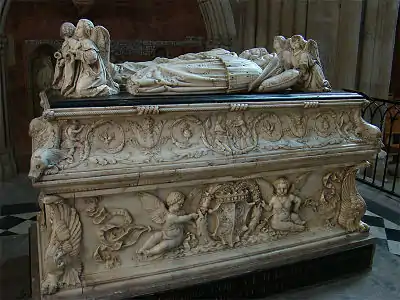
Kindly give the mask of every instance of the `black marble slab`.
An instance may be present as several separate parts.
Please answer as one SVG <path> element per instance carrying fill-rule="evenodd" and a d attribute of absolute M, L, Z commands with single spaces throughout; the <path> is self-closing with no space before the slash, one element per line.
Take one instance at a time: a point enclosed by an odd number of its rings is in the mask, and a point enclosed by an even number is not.
<path fill-rule="evenodd" d="M 94 107 L 125 106 L 148 105 L 183 104 L 206 103 L 224 103 L 247 102 L 282 101 L 307 100 L 311 101 L 326 100 L 336 100 L 341 99 L 345 100 L 362 99 L 366 97 L 358 92 L 339 91 L 320 93 L 299 93 L 289 92 L 261 94 L 257 93 L 233 94 L 223 94 L 181 95 L 163 95 L 141 96 L 135 96 L 125 92 L 121 92 L 120 94 L 106 97 L 102 97 L 67 99 L 52 92 L 47 94 L 48 100 L 51 108 L 71 108 Z"/>

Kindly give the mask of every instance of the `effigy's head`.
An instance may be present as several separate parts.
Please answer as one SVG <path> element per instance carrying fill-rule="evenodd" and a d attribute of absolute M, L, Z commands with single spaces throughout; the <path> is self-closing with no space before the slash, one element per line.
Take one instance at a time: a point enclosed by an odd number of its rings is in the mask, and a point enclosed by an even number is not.
<path fill-rule="evenodd" d="M 170 211 L 175 212 L 180 210 L 183 205 L 185 200 L 185 196 L 180 192 L 171 192 L 167 197 L 166 202 L 168 206 Z"/>
<path fill-rule="evenodd" d="M 254 60 L 270 53 L 264 48 L 258 47 L 260 48 L 253 48 L 243 51 L 239 56 L 239 57 L 251 60 Z"/>
<path fill-rule="evenodd" d="M 281 177 L 274 181 L 273 185 L 275 189 L 275 193 L 279 196 L 283 196 L 287 195 L 289 188 L 290 184 L 288 180 L 284 177 Z"/>
<path fill-rule="evenodd" d="M 252 61 L 258 65 L 262 68 L 263 68 L 269 63 L 273 56 L 273 55 L 268 53 L 268 51 L 264 48 L 259 47 L 261 48 L 254 48 L 243 51 L 239 56 L 240 57 Z"/>
<path fill-rule="evenodd" d="M 75 25 L 69 22 L 65 22 L 61 25 L 60 30 L 60 34 L 61 38 L 69 38 L 73 37 L 74 34 L 76 29 Z"/>
<path fill-rule="evenodd" d="M 90 20 L 86 19 L 81 19 L 80 21 L 79 19 L 77 26 L 75 30 L 75 37 L 79 39 L 89 38 L 91 35 L 94 25 Z"/>
<path fill-rule="evenodd" d="M 289 39 L 290 43 L 290 47 L 291 46 L 293 50 L 302 49 L 305 47 L 306 43 L 306 42 L 302 36 L 300 35 L 294 35 Z"/>

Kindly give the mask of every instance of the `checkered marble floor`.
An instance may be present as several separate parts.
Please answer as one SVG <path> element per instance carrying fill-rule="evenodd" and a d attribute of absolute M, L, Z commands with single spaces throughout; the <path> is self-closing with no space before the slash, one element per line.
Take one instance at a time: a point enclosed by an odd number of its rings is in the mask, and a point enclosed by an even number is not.
<path fill-rule="evenodd" d="M 23 234 L 27 234 L 31 225 L 36 221 L 37 212 L 26 213 L 16 214 L 12 215 L 0 216 L 0 237 L 3 236 L 16 235 Z"/>
<path fill-rule="evenodd" d="M 367 211 L 362 220 L 370 226 L 370 233 L 375 237 L 385 242 L 386 242 L 389 252 L 396 255 L 400 256 L 400 225 L 394 223 L 378 215 L 371 212 L 372 211 Z"/>
<path fill-rule="evenodd" d="M 400 225 L 394 223 L 368 210 L 366 214 L 362 220 L 369 225 L 371 234 L 375 237 L 380 239 L 382 242 L 386 243 L 389 251 L 394 254 L 400 256 Z M 24 213 L 15 214 L 11 214 L 0 216 L 0 236 L 7 236 L 11 235 L 28 234 L 31 224 L 36 221 L 37 212 L 27 212 L 28 208 L 24 207 L 23 209 Z M 16 209 L 13 210 L 14 212 L 21 208 Z M 5 214 L 3 210 L 1 214 Z"/>

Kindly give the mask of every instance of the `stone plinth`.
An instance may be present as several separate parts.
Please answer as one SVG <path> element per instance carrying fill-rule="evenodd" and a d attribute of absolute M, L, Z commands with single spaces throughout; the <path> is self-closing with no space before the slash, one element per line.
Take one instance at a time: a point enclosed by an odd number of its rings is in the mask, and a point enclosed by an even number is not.
<path fill-rule="evenodd" d="M 43 116 L 32 121 L 30 129 L 33 145 L 30 176 L 41 191 L 42 212 L 39 221 L 38 245 L 42 299 L 107 299 L 119 299 L 169 290 L 226 278 L 334 252 L 340 248 L 350 248 L 368 239 L 368 226 L 360 221 L 366 209 L 364 201 L 356 190 L 355 177 L 358 168 L 376 155 L 381 145 L 381 132 L 361 118 L 360 111 L 366 100 L 358 94 L 341 92 L 318 94 L 220 95 L 196 96 L 133 97 L 124 94 L 110 98 L 66 100 L 42 96 Z"/>

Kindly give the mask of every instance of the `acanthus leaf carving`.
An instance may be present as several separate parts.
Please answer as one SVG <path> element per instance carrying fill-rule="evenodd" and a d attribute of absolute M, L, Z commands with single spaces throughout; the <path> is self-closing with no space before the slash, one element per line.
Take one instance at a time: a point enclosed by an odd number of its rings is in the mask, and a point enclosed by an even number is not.
<path fill-rule="evenodd" d="M 361 231 L 359 232 L 369 231 L 369 227 L 364 223 L 361 220 L 366 211 L 366 205 L 364 200 L 357 190 L 356 183 L 356 175 L 358 168 L 362 166 L 368 162 L 364 162 L 366 163 L 346 168 L 344 171 L 343 178 L 341 186 L 341 202 L 338 217 L 338 224 L 342 227 L 349 232 Z"/>

